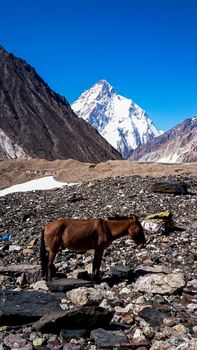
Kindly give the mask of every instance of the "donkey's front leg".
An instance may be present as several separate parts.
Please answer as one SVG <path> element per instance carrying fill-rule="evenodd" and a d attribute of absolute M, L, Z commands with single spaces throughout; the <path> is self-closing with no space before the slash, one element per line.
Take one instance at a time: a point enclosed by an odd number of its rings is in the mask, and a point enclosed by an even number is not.
<path fill-rule="evenodd" d="M 100 270 L 101 262 L 104 250 L 102 249 L 97 249 L 99 248 L 95 249 L 93 263 L 93 267 L 92 271 L 93 277 L 96 277 L 94 278 L 98 279 L 100 274 Z"/>

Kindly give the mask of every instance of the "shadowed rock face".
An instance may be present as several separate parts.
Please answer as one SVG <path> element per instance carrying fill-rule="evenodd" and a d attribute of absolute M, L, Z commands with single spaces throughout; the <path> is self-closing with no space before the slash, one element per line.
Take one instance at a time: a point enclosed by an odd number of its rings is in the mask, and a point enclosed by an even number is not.
<path fill-rule="evenodd" d="M 193 162 L 197 162 L 197 117 L 192 117 L 194 118 L 187 119 L 180 124 L 171 129 L 160 136 L 156 137 L 151 141 L 137 147 L 129 159 L 131 160 L 161 162 L 172 163 Z"/>
<path fill-rule="evenodd" d="M 0 156 L 8 158 L 41 158 L 50 160 L 71 158 L 86 162 L 93 162 L 97 163 L 109 159 L 122 159 L 121 155 L 110 145 L 89 125 L 83 120 L 77 117 L 72 110 L 65 98 L 57 94 L 52 90 L 48 86 L 38 75 L 34 69 L 24 61 L 7 52 L 0 45 Z"/>

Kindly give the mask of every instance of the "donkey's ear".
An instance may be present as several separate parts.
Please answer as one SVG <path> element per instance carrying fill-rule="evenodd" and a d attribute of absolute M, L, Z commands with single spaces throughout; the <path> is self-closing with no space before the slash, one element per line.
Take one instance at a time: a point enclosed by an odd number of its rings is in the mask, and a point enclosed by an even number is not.
<path fill-rule="evenodd" d="M 135 223 L 138 222 L 138 218 L 134 213 L 133 215 L 133 220 Z"/>

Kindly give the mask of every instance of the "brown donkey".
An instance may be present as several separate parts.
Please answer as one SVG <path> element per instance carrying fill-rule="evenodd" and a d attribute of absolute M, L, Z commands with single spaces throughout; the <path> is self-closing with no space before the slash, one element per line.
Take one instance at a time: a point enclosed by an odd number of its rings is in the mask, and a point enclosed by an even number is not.
<path fill-rule="evenodd" d="M 60 248 L 63 247 L 76 251 L 81 251 L 94 250 L 93 269 L 93 276 L 99 277 L 100 267 L 104 250 L 115 240 L 126 235 L 129 235 L 137 245 L 145 245 L 146 242 L 143 229 L 137 217 L 134 214 L 132 218 L 117 220 L 109 219 L 105 220 L 100 218 L 89 219 L 85 220 L 75 219 L 57 220 L 47 224 L 42 232 L 40 252 L 42 271 L 42 276 L 51 280 L 54 269 L 53 262 Z M 48 248 L 48 258 L 46 252 L 45 241 L 47 242 Z"/>

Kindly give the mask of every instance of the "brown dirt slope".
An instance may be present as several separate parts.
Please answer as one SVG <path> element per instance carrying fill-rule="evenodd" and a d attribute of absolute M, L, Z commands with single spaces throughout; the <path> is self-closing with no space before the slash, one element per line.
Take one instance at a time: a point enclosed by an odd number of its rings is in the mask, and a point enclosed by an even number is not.
<path fill-rule="evenodd" d="M 177 164 L 144 163 L 140 163 L 124 160 L 111 160 L 97 164 L 83 163 L 73 159 L 49 161 L 40 159 L 36 160 L 12 160 L 0 159 L 0 187 L 1 189 L 12 185 L 25 182 L 37 178 L 45 176 L 53 175 L 59 180 L 67 182 L 81 182 L 104 178 L 108 177 L 125 176 L 138 175 L 142 176 L 159 177 L 165 175 L 187 175 L 197 176 L 197 163 Z"/>

